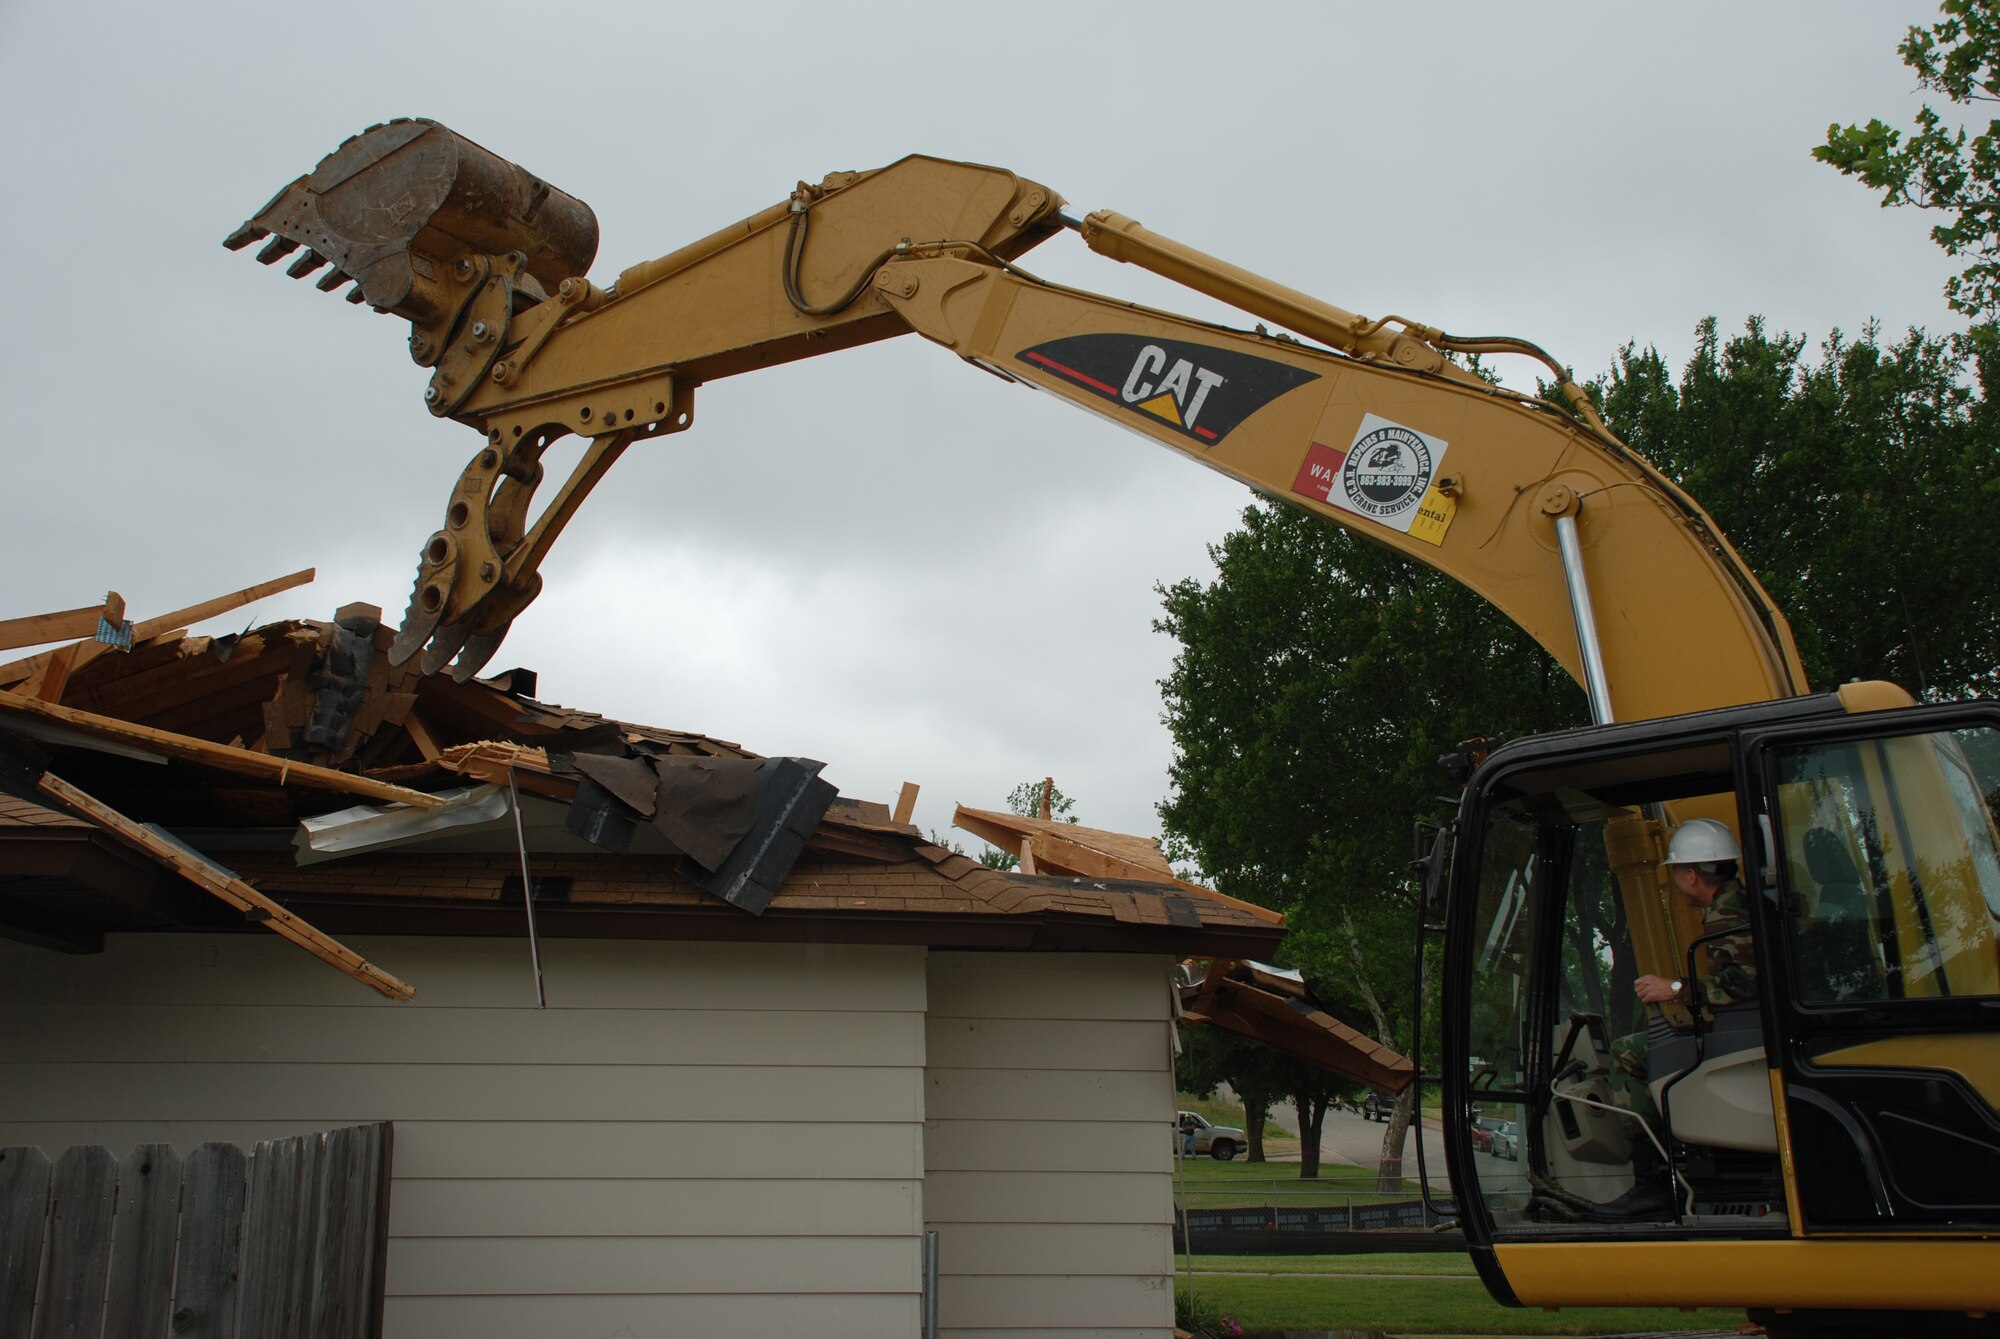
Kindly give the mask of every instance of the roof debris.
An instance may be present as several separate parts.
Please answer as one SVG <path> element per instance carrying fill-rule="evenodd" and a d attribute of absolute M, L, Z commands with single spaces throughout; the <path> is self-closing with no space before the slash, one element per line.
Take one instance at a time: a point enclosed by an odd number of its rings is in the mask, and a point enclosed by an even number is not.
<path fill-rule="evenodd" d="M 840 796 L 813 759 L 759 756 L 727 740 L 613 720 L 536 700 L 536 676 L 525 668 L 463 682 L 388 663 L 392 634 L 373 605 L 346 605 L 331 622 L 286 620 L 217 639 L 171 630 L 311 578 L 309 570 L 132 626 L 128 653 L 91 639 L 0 667 L 0 935 L 71 953 L 99 951 L 107 931 L 267 927 L 393 999 L 414 991 L 340 944 L 334 934 L 520 935 L 525 908 L 543 936 L 863 942 L 958 948 L 1142 951 L 1219 960 L 1184 984 L 1187 1015 L 1241 1031 L 1389 1091 L 1408 1081 L 1409 1062 L 1329 1017 L 1300 982 L 1240 959 L 1268 955 L 1284 932 L 1282 916 L 1180 879 L 1152 841 L 1050 819 L 959 807 L 956 825 L 1022 857 L 1022 872 L 1005 874 L 929 842 L 909 821 L 917 788 L 905 784 L 895 806 Z M 0 624 L 67 636 L 112 615 L 95 608 Z"/>
<path fill-rule="evenodd" d="M 932 844 L 907 819 L 913 787 L 888 805 L 840 796 L 814 760 L 759 756 L 728 740 L 614 720 L 536 700 L 532 671 L 462 682 L 387 663 L 391 635 L 372 606 L 347 605 L 333 621 L 280 620 L 228 637 L 196 637 L 138 622 L 131 652 L 76 657 L 63 684 L 48 683 L 44 655 L 0 667 L 0 746 L 44 751 L 46 772 L 111 811 L 170 836 L 239 887 L 319 933 L 519 934 L 522 880 L 509 787 L 516 791 L 541 935 L 808 940 L 999 948 L 1063 948 L 1231 955 L 1271 949 L 1282 932 L 1277 916 L 1178 881 L 1148 842 L 1071 827 L 1046 835 L 1039 876 L 999 873 Z M 45 790 L 16 787 L 0 809 L 0 935 L 87 952 L 109 931 L 228 928 L 213 899 L 183 896 L 187 869 L 149 850 L 136 864 L 128 836 L 64 820 Z"/>

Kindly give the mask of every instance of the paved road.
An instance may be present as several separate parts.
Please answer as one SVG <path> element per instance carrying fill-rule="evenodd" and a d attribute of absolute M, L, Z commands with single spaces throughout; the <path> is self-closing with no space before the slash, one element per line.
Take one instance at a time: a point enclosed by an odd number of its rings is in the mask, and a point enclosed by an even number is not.
<path fill-rule="evenodd" d="M 1354 1113 L 1331 1111 L 1326 1116 L 1322 1132 L 1321 1151 L 1323 1166 L 1349 1165 L 1374 1170 L 1380 1162 L 1387 1124 L 1369 1121 Z M 1439 1129 L 1433 1120 L 1424 1130 L 1425 1170 L 1433 1187 L 1443 1191 L 1449 1187 Z M 1418 1177 L 1417 1132 L 1414 1123 L 1406 1132 L 1403 1153 L 1403 1175 L 1412 1181 Z M 1287 1127 L 1296 1122 L 1296 1115 L 1287 1108 L 1272 1113 Z M 1298 1162 L 1296 1152 L 1272 1156 L 1273 1163 Z M 1495 1163 L 1496 1171 L 1513 1167 L 1513 1163 Z M 1482 1160 L 1490 1155 L 1476 1154 Z"/>
<path fill-rule="evenodd" d="M 1322 1130 L 1321 1151 L 1323 1165 L 1347 1164 L 1372 1170 L 1380 1163 L 1387 1124 L 1369 1121 L 1357 1114 L 1334 1110 L 1327 1113 Z M 1443 1190 L 1448 1184 L 1440 1131 L 1434 1120 L 1424 1130 L 1425 1169 L 1433 1186 Z M 1406 1132 L 1403 1154 L 1403 1176 L 1414 1181 L 1418 1175 L 1417 1131 L 1414 1123 Z M 1272 1116 L 1289 1129 L 1297 1123 L 1296 1113 L 1287 1105 L 1272 1109 Z M 1272 1163 L 1298 1162 L 1296 1153 L 1273 1155 Z M 1510 1169 L 1515 1165 L 1503 1161 L 1495 1163 L 1495 1170 Z M 1491 1157 L 1485 1153 L 1474 1155 L 1482 1160 Z"/>

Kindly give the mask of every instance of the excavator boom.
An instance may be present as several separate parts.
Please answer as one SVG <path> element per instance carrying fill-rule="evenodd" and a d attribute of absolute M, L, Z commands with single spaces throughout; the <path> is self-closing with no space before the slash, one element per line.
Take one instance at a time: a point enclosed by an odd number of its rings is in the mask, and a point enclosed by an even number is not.
<path fill-rule="evenodd" d="M 1806 684 L 1784 618 L 1699 506 L 1606 431 L 1558 364 L 1520 340 L 1461 340 L 1401 318 L 1372 322 L 1171 241 L 1111 212 L 1072 222 L 1054 191 L 1000 169 L 914 156 L 873 172 L 840 172 L 672 254 L 626 269 L 608 289 L 587 280 L 596 222 L 581 202 L 432 122 L 402 120 L 352 138 L 228 238 L 232 248 L 263 240 L 266 264 L 305 248 L 288 273 L 354 277 L 364 302 L 411 321 L 410 356 L 432 372 L 426 404 L 487 438 L 454 487 L 442 528 L 426 543 L 395 657 L 424 653 L 424 669 L 474 674 L 539 588 L 538 564 L 591 487 L 632 442 L 688 428 L 700 383 L 913 331 L 991 372 L 1050 392 L 1286 501 L 1417 558 L 1481 593 L 1532 634 L 1600 699 L 1600 716 L 1632 719 L 1800 693 Z M 1222 327 L 1043 282 L 1013 261 L 1066 226 L 1109 258 L 1141 265 L 1320 342 Z M 1566 408 L 1504 392 L 1455 364 L 1451 352 L 1499 350 L 1541 357 L 1570 393 Z M 543 450 L 566 433 L 591 439 L 575 472 L 530 524 Z M 1705 628 L 1708 655 L 1693 673 L 1674 652 L 1673 628 Z"/>

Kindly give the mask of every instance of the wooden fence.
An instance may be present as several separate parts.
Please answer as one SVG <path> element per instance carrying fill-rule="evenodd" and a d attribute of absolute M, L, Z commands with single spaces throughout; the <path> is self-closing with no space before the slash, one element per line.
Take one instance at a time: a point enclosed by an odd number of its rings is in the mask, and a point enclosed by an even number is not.
<path fill-rule="evenodd" d="M 208 1142 L 184 1158 L 168 1144 L 142 1144 L 120 1163 L 102 1146 L 73 1146 L 53 1164 L 38 1147 L 0 1148 L 0 1335 L 25 1339 L 375 1339 L 380 1334 L 392 1129 L 386 1122 L 258 1143 L 248 1154 L 235 1145 Z"/>

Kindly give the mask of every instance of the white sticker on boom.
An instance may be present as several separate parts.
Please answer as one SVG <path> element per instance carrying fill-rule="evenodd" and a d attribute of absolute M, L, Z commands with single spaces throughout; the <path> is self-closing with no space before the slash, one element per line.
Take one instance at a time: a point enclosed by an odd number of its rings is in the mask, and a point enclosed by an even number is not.
<path fill-rule="evenodd" d="M 1424 505 L 1447 448 L 1446 441 L 1367 413 L 1326 492 L 1328 503 L 1406 533 L 1423 520 Z"/>

